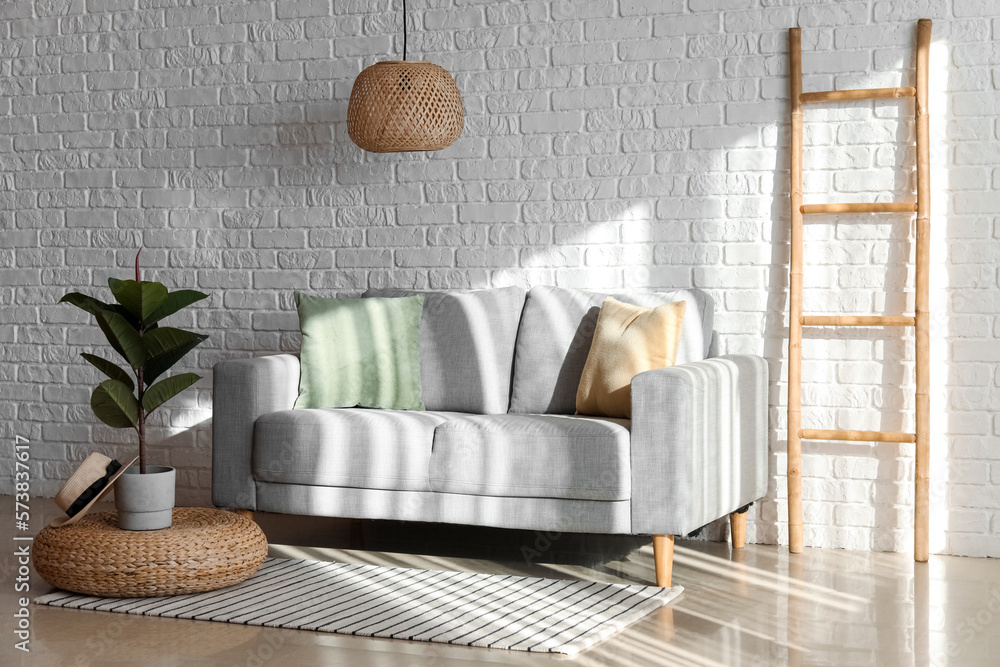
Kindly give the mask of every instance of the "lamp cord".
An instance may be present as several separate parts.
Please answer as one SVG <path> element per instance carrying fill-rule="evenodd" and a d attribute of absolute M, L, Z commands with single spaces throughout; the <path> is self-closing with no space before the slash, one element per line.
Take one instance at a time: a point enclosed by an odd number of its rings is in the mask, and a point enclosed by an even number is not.
<path fill-rule="evenodd" d="M 406 61 L 407 47 L 407 39 L 406 16 L 406 0 L 403 0 L 402 5 L 403 3 L 403 61 Z"/>

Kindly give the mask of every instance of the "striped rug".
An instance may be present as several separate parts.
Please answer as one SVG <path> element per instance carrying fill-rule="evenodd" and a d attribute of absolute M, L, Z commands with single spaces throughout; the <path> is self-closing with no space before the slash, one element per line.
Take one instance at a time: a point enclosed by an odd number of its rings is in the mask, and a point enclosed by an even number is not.
<path fill-rule="evenodd" d="M 336 633 L 529 651 L 575 654 L 602 640 L 676 598 L 682 591 L 681 587 L 668 588 L 450 571 L 435 571 L 328 562 L 269 558 L 255 575 L 241 584 L 207 593 L 151 598 L 99 598 L 58 591 L 35 599 L 37 604 L 143 615 L 205 620 Z"/>

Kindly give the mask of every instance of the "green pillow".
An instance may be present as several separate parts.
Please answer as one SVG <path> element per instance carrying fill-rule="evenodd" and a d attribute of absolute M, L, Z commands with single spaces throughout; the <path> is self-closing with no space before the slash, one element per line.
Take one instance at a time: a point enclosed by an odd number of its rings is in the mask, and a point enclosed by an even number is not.
<path fill-rule="evenodd" d="M 425 410 L 421 395 L 419 326 L 425 296 L 419 295 L 397 298 L 334 299 L 311 296 L 294 292 L 302 336 L 299 392 L 295 409 L 353 407 L 411 410 Z"/>

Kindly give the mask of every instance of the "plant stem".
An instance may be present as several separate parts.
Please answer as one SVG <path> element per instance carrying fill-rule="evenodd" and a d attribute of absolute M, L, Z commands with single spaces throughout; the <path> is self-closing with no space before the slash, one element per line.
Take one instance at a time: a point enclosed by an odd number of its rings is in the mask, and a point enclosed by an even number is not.
<path fill-rule="evenodd" d="M 140 474 L 146 474 L 146 451 L 145 424 L 146 414 L 142 406 L 144 392 L 143 369 L 140 367 L 136 372 L 138 392 L 138 403 L 139 407 L 137 428 L 139 443 L 139 456 Z"/>
<path fill-rule="evenodd" d="M 145 422 L 146 415 L 143 406 L 144 387 L 143 374 L 143 369 L 141 365 L 136 371 L 138 402 L 138 421 L 137 428 L 139 443 L 139 458 L 140 474 L 146 474 L 146 455 Z M 142 247 L 140 246 L 137 252 L 135 260 L 135 281 L 139 285 L 140 307 L 140 315 L 139 336 L 145 335 L 145 328 L 142 323 L 142 302 L 141 295 L 142 295 L 140 274 L 139 259 L 141 253 Z"/>

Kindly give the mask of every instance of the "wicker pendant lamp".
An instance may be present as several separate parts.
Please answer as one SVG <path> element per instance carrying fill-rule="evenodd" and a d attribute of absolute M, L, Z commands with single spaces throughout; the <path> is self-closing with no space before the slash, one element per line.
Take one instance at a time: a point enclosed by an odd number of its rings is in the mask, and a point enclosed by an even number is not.
<path fill-rule="evenodd" d="M 406 4 L 403 0 L 403 60 L 376 63 L 362 71 L 355 80 L 349 102 L 347 121 L 349 135 L 353 142 L 366 151 L 379 153 L 441 150 L 452 144 L 461 134 L 464 126 L 464 110 L 460 93 L 451 75 L 445 69 L 426 61 L 406 62 Z"/>

